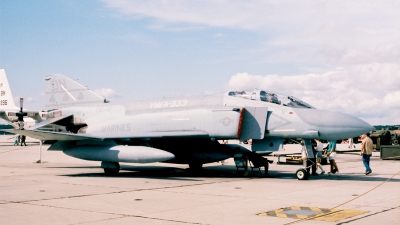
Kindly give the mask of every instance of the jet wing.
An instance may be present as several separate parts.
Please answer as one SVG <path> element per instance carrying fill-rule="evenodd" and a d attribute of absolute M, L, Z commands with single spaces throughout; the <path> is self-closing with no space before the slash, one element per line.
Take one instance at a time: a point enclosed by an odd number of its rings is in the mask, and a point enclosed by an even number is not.
<path fill-rule="evenodd" d="M 204 132 L 183 131 L 179 131 L 169 132 L 168 131 L 162 132 L 156 132 L 142 133 L 139 135 L 130 135 L 126 136 L 122 135 L 110 135 L 99 137 L 101 136 L 95 136 L 84 134 L 63 133 L 59 132 L 55 132 L 36 130 L 30 130 L 8 129 L 4 129 L 1 131 L 28 136 L 34 138 L 41 140 L 51 140 L 70 141 L 93 140 L 97 141 L 101 141 L 105 139 L 115 139 L 138 138 L 149 138 L 172 137 L 208 137 L 208 134 Z"/>
<path fill-rule="evenodd" d="M 2 130 L 11 133 L 23 135 L 27 136 L 41 140 L 52 140 L 71 141 L 88 140 L 101 141 L 104 139 L 100 137 L 95 137 L 90 135 L 84 134 L 63 133 L 55 132 L 44 131 L 30 130 L 7 129 L 6 129 Z"/>
<path fill-rule="evenodd" d="M 43 121 L 42 117 L 40 116 L 40 112 L 36 111 L 28 111 L 30 110 L 26 111 L 27 112 L 27 116 L 31 118 L 37 122 L 39 122 Z"/>

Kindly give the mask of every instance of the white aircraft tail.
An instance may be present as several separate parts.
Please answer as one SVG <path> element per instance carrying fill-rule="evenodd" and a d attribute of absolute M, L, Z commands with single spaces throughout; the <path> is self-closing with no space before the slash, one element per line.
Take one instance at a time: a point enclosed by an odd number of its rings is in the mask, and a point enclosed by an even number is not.
<path fill-rule="evenodd" d="M 45 107 L 48 109 L 59 109 L 65 107 L 84 105 L 96 103 L 104 103 L 105 99 L 99 95 L 90 90 L 86 87 L 67 77 L 63 75 L 60 75 L 50 75 L 45 77 L 46 82 L 45 103 Z"/>
<path fill-rule="evenodd" d="M 0 110 L 8 110 L 12 109 L 13 110 L 18 109 L 18 108 L 15 104 L 13 97 L 6 74 L 4 69 L 0 68 Z"/>

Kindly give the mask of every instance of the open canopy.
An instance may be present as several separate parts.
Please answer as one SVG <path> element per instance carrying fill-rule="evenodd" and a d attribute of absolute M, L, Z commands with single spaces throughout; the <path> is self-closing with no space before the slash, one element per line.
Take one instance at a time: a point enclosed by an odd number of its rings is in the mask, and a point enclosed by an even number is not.
<path fill-rule="evenodd" d="M 228 96 L 244 98 L 252 100 L 268 102 L 280 105 L 296 108 L 314 108 L 314 107 L 307 103 L 293 96 L 289 96 L 275 93 L 270 91 L 260 90 L 254 89 L 256 90 L 250 91 L 232 91 L 228 92 Z"/>

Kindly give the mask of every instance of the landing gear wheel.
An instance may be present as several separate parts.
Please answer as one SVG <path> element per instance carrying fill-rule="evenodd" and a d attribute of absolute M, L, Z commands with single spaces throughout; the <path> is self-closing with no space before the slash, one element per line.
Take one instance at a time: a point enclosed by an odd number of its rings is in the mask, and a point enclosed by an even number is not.
<path fill-rule="evenodd" d="M 189 163 L 189 168 L 194 171 L 201 171 L 202 169 L 203 164 L 199 163 Z"/>
<path fill-rule="evenodd" d="M 109 176 L 115 176 L 119 173 L 120 167 L 119 163 L 117 162 L 107 162 L 103 161 L 101 165 L 101 166 L 104 170 L 105 174 Z"/>
<path fill-rule="evenodd" d="M 109 176 L 115 176 L 119 173 L 119 169 L 116 169 L 104 168 L 104 173 Z"/>
<path fill-rule="evenodd" d="M 298 180 L 308 180 L 309 176 L 309 173 L 305 170 L 307 169 L 298 169 L 296 172 L 296 176 Z"/>
<path fill-rule="evenodd" d="M 270 177 L 269 173 L 268 175 L 269 167 L 269 162 L 267 162 L 264 166 L 264 177 Z"/>

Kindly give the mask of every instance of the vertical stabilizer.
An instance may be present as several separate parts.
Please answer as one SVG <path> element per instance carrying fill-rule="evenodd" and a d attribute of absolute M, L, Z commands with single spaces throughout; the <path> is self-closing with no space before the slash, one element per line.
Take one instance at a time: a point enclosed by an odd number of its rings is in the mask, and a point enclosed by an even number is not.
<path fill-rule="evenodd" d="M 105 99 L 99 95 L 90 90 L 86 87 L 67 77 L 63 75 L 50 75 L 45 77 L 46 82 L 45 103 L 45 107 L 48 109 L 58 109 L 66 107 L 77 106 L 83 106 L 88 104 L 99 103 L 104 103 Z"/>
<path fill-rule="evenodd" d="M 4 69 L 0 68 L 0 110 L 11 110 L 18 109 L 15 104 L 14 101 L 9 84 L 6 74 Z"/>

